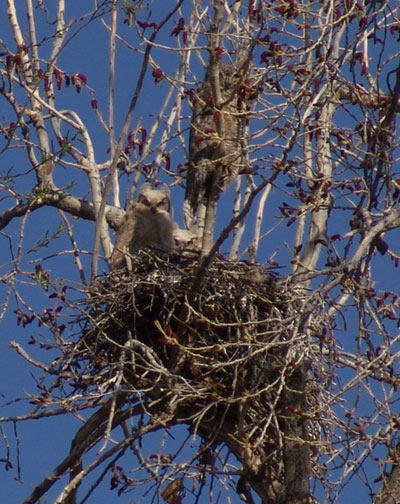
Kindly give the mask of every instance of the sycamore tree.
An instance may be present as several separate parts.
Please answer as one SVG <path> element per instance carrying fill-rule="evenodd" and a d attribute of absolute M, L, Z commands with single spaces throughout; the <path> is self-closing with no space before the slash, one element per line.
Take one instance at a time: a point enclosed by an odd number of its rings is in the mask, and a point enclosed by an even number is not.
<path fill-rule="evenodd" d="M 356 492 L 364 502 L 396 503 L 399 495 L 399 304 L 397 282 L 399 257 L 400 185 L 397 115 L 400 95 L 399 12 L 396 0 L 122 0 L 84 2 L 7 0 L 0 37 L 0 169 L 1 311 L 3 355 L 2 372 L 1 457 L 5 495 L 12 480 L 20 481 L 18 503 L 140 502 L 247 502 L 280 503 L 345 502 Z M 144 181 L 170 186 L 175 222 L 175 250 L 168 257 L 148 248 L 130 258 L 131 270 L 108 271 L 116 231 Z M 190 162 L 189 130 L 195 108 L 214 127 L 191 129 L 208 143 L 209 170 L 204 227 L 193 236 L 183 223 L 186 178 L 198 168 Z M 241 161 L 234 171 L 226 127 L 234 119 L 245 126 L 238 139 Z M 227 93 L 221 76 L 231 66 L 238 74 Z M 62 447 L 55 461 L 45 439 L 56 431 L 52 444 Z M 29 448 L 33 436 L 41 440 L 42 450 Z M 229 183 L 221 191 L 220 177 L 229 175 Z M 204 92 L 205 74 L 209 80 L 208 94 Z"/>

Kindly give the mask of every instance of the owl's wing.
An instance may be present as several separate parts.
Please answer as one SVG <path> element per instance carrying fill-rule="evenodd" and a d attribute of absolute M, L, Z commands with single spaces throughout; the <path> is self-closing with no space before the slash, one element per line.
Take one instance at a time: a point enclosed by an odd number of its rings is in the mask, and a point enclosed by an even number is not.
<path fill-rule="evenodd" d="M 112 253 L 110 262 L 111 264 L 111 269 L 114 270 L 124 265 L 126 255 L 129 250 L 129 246 L 134 236 L 135 232 L 135 224 L 134 207 L 127 210 L 124 218 L 120 226 L 118 227 L 116 235 L 116 242 Z"/>

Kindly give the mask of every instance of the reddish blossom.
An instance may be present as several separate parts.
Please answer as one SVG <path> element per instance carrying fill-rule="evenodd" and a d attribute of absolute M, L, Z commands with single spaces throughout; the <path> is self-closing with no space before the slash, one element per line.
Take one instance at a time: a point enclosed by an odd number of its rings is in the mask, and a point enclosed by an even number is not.
<path fill-rule="evenodd" d="M 279 6 L 274 8 L 275 11 L 279 13 L 283 16 L 289 18 L 295 18 L 298 16 L 299 12 L 295 0 L 290 0 L 287 2 L 283 3 Z"/>
<path fill-rule="evenodd" d="M 259 0 L 257 7 L 256 16 L 257 23 L 260 25 L 263 21 L 263 6 L 261 0 Z"/>
<path fill-rule="evenodd" d="M 12 65 L 14 60 L 12 55 L 10 54 L 8 54 L 6 58 L 6 68 L 9 69 L 10 69 Z"/>
<path fill-rule="evenodd" d="M 367 23 L 368 25 L 367 18 L 366 16 L 362 16 L 359 21 L 359 25 L 360 29 L 362 29 L 363 30 L 367 28 Z"/>
<path fill-rule="evenodd" d="M 76 76 L 76 78 L 80 78 L 79 79 L 83 85 L 86 85 L 87 83 L 87 78 L 84 74 L 80 73 L 77 73 Z"/>
<path fill-rule="evenodd" d="M 21 322 L 24 328 L 34 320 L 34 315 L 30 315 L 26 314 L 20 309 L 19 308 L 13 311 L 17 316 L 17 326 L 21 326 Z"/>
<path fill-rule="evenodd" d="M 170 157 L 169 153 L 165 152 L 164 152 L 162 157 L 164 162 L 165 162 L 165 167 L 167 171 L 170 171 Z"/>
<path fill-rule="evenodd" d="M 268 34 L 264 35 L 265 36 L 259 38 L 259 42 L 262 43 L 269 43 L 270 41 L 270 34 Z M 269 31 L 272 32 L 272 29 Z"/>
<path fill-rule="evenodd" d="M 46 74 L 44 78 L 44 87 L 46 92 L 50 91 L 51 86 L 49 76 Z"/>
<path fill-rule="evenodd" d="M 163 71 L 158 67 L 153 70 L 152 74 L 154 78 L 155 82 L 157 85 L 160 84 L 161 80 L 163 79 L 164 75 Z"/>
<path fill-rule="evenodd" d="M 400 23 L 396 24 L 398 25 L 394 25 L 390 26 L 389 30 L 391 35 L 394 36 L 397 34 L 397 40 L 400 41 Z"/>
<path fill-rule="evenodd" d="M 147 22 L 137 21 L 138 25 L 142 28 L 145 29 L 149 27 L 151 27 L 155 30 L 157 30 L 158 27 L 157 24 L 152 22 L 153 23 Z"/>
<path fill-rule="evenodd" d="M 63 78 L 61 73 L 56 67 L 53 72 L 56 81 L 57 89 L 60 90 L 61 90 Z"/>
<path fill-rule="evenodd" d="M 248 9 L 248 15 L 250 20 L 254 19 L 255 17 L 255 10 L 254 3 L 255 5 L 255 0 L 249 0 Z"/>
<path fill-rule="evenodd" d="M 260 64 L 264 63 L 267 64 L 269 63 L 268 57 L 270 56 L 270 52 L 268 51 L 263 51 L 260 57 Z"/>
<path fill-rule="evenodd" d="M 367 66 L 365 62 L 363 61 L 361 64 L 361 75 L 363 76 L 367 75 Z"/>
<path fill-rule="evenodd" d="M 11 135 L 15 132 L 17 125 L 15 122 L 11 122 L 9 125 L 8 132 L 9 135 Z"/>
<path fill-rule="evenodd" d="M 214 103 L 213 96 L 211 95 L 207 95 L 207 97 L 205 99 L 206 104 L 211 107 L 211 105 L 212 107 Z"/>
<path fill-rule="evenodd" d="M 22 59 L 20 54 L 15 54 L 13 58 L 14 61 L 16 65 L 20 65 L 22 63 Z"/>
<path fill-rule="evenodd" d="M 215 111 L 213 114 L 213 118 L 216 123 L 217 123 L 220 118 L 220 111 Z"/>
<path fill-rule="evenodd" d="M 74 79 L 73 83 L 75 84 L 76 90 L 79 94 L 80 93 L 82 86 L 86 85 L 87 83 L 87 78 L 84 74 L 80 73 L 76 73 L 74 77 Z"/>
<path fill-rule="evenodd" d="M 221 57 L 224 53 L 225 52 L 223 48 L 221 47 L 217 47 L 215 50 L 215 59 L 216 61 L 220 61 Z"/>
<path fill-rule="evenodd" d="M 172 30 L 171 35 L 177 37 L 181 31 L 183 31 L 185 27 L 185 23 L 184 18 L 181 17 L 178 21 L 178 22 L 174 29 Z"/>
<path fill-rule="evenodd" d="M 146 141 L 147 137 L 147 130 L 145 128 L 141 127 L 140 129 L 141 137 L 141 141 L 143 145 Z"/>

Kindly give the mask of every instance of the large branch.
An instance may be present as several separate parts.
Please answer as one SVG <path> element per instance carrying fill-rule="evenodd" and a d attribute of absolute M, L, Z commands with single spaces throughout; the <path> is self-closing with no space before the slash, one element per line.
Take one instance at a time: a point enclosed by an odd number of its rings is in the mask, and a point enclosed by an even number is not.
<path fill-rule="evenodd" d="M 37 197 L 34 201 L 22 202 L 4 211 L 0 216 L 0 230 L 4 229 L 14 218 L 21 217 L 27 213 L 45 206 L 51 206 L 55 208 L 60 209 L 76 217 L 92 221 L 96 220 L 94 207 L 92 203 L 86 200 L 74 196 L 66 195 L 61 192 L 57 192 L 48 194 L 44 197 Z M 124 214 L 122 209 L 107 205 L 105 214 L 108 225 L 112 228 L 116 229 L 122 221 Z"/>

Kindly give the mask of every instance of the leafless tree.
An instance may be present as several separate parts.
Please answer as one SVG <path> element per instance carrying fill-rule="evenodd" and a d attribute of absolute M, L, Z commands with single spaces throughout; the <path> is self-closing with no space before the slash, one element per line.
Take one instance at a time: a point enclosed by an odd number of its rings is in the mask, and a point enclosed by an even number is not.
<path fill-rule="evenodd" d="M 42 503 L 45 495 L 54 495 L 53 503 L 97 502 L 101 489 L 111 481 L 111 492 L 145 502 L 261 502 L 265 504 L 338 502 L 351 484 L 376 504 L 399 503 L 399 296 L 397 284 L 399 257 L 400 195 L 398 111 L 400 94 L 400 19 L 396 0 L 270 0 L 176 0 L 96 0 L 91 8 L 84 2 L 7 0 L 7 25 L 0 38 L 1 157 L 0 218 L 2 249 L 0 318 L 8 335 L 14 322 L 26 339 L 9 338 L 9 354 L 30 369 L 32 382 L 26 391 L 3 390 L 6 398 L 0 422 L 3 442 L 1 461 L 13 477 L 24 479 L 24 457 L 18 427 L 34 421 L 73 419 L 81 424 L 68 444 L 69 454 L 27 492 L 24 504 Z M 176 221 L 174 250 L 171 255 L 152 247 L 129 257 L 129 267 L 108 271 L 116 230 L 134 203 L 137 188 L 145 181 L 157 187 L 162 183 L 170 186 Z M 184 230 L 181 206 L 190 210 Z"/>

